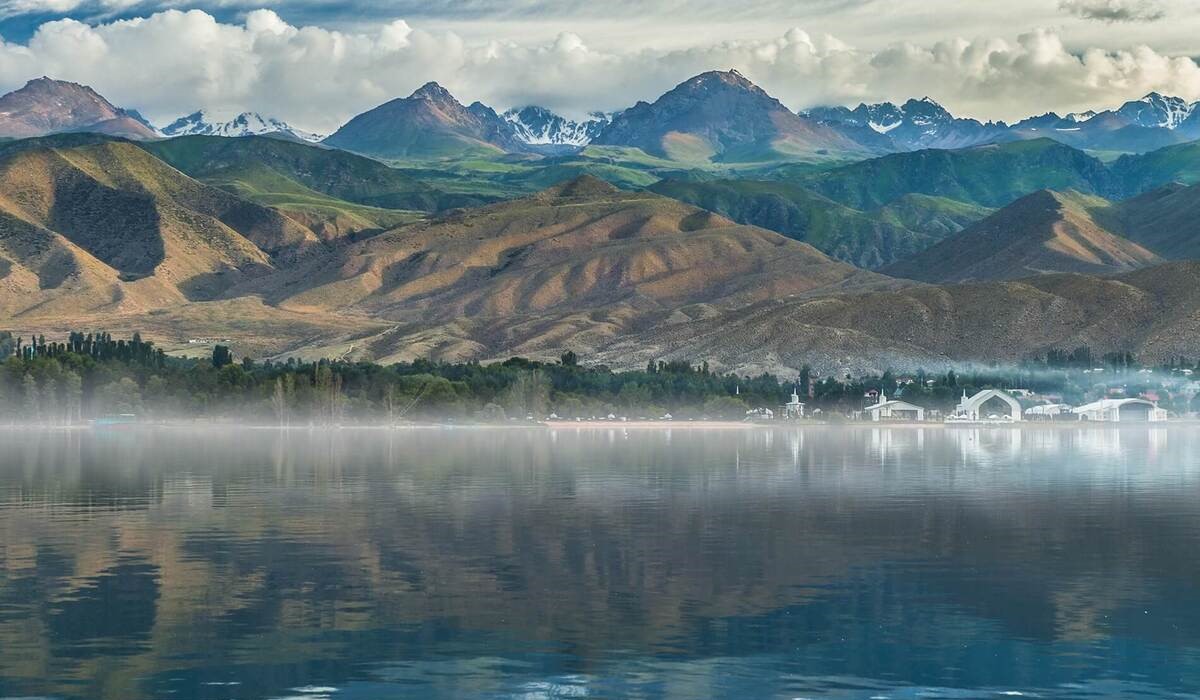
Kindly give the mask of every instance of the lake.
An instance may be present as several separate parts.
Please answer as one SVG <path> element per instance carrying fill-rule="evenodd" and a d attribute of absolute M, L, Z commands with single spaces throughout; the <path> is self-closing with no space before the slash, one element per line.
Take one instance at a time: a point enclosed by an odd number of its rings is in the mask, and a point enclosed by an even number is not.
<path fill-rule="evenodd" d="M 749 430 L 517 428 L 293 431 L 160 428 L 73 432 L 0 430 L 0 697 L 265 699 L 486 698 L 777 698 L 1200 697 L 1200 428 L 1119 428 L 822 428 Z"/>

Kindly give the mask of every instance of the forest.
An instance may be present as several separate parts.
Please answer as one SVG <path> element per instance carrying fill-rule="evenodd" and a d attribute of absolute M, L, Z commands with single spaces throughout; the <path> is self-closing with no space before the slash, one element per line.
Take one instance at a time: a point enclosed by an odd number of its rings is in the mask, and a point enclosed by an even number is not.
<path fill-rule="evenodd" d="M 806 367 L 793 377 L 733 375 L 712 371 L 706 362 L 652 361 L 643 369 L 618 372 L 567 352 L 552 363 L 516 357 L 497 363 L 446 363 L 423 360 L 389 365 L 325 360 L 310 363 L 236 358 L 227 346 L 216 345 L 209 358 L 172 357 L 138 335 L 118 340 L 110 334 L 72 332 L 63 341 L 47 341 L 43 335 L 27 339 L 0 331 L 0 421 L 10 423 L 73 424 L 104 416 L 136 416 L 138 420 L 239 420 L 263 424 L 318 425 L 438 420 L 475 421 L 540 420 L 553 415 L 563 419 L 621 416 L 633 419 L 741 419 L 753 408 L 779 409 L 796 390 L 811 414 L 830 420 L 846 419 L 881 393 L 942 411 L 950 410 L 962 394 L 984 388 L 1025 389 L 1037 396 L 1077 403 L 1116 393 L 1134 396 L 1154 390 L 1168 409 L 1180 413 L 1194 410 L 1190 376 L 1196 365 L 1183 358 L 1147 371 L 1128 352 L 1096 357 L 1086 348 L 1050 352 L 1015 366 L 980 367 L 958 372 L 900 374 L 889 371 L 870 377 L 820 377 Z"/>

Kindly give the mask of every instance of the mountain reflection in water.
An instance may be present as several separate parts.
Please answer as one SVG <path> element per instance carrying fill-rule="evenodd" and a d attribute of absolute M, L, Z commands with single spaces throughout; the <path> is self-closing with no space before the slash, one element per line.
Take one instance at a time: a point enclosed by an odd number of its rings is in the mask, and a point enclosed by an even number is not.
<path fill-rule="evenodd" d="M 3 432 L 0 436 L 0 695 L 105 698 L 658 697 L 977 697 L 1016 692 L 1058 697 L 1179 696 L 1200 692 L 1200 429 L 1144 428 L 814 428 L 773 431 L 486 429 L 296 431 L 142 430 L 126 432 Z"/>

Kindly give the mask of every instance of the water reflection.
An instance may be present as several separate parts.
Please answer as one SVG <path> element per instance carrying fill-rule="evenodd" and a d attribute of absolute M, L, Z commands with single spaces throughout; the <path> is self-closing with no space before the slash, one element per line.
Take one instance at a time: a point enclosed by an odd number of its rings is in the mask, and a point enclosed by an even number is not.
<path fill-rule="evenodd" d="M 967 697 L 1017 691 L 1068 697 L 1144 694 L 1174 697 L 1200 689 L 1200 501 L 1200 431 L 1183 428 L 887 428 L 726 431 L 575 430 L 275 431 L 3 434 L 0 453 L 0 697 L 28 695 L 117 698 L 418 697 L 914 697 Z"/>

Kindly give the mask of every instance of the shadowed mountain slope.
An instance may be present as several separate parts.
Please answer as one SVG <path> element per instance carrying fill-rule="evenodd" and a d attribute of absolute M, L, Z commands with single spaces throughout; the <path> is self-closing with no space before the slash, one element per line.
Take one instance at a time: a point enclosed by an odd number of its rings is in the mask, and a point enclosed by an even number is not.
<path fill-rule="evenodd" d="M 1170 259 L 1200 259 L 1200 185 L 1186 186 L 1178 184 L 1171 184 L 1116 204 L 1113 217 L 1115 223 L 1126 237 L 1161 256 Z"/>
<path fill-rule="evenodd" d="M 69 297 L 76 311 L 105 307 L 116 309 L 145 309 L 215 296 L 235 280 L 271 269 L 278 261 L 299 258 L 318 241 L 312 232 L 278 213 L 194 181 L 129 142 L 110 142 L 68 149 L 38 148 L 19 150 L 0 157 L 0 216 L 6 234 L 0 256 L 5 262 L 5 307 L 11 314 L 35 310 L 50 301 Z"/>

